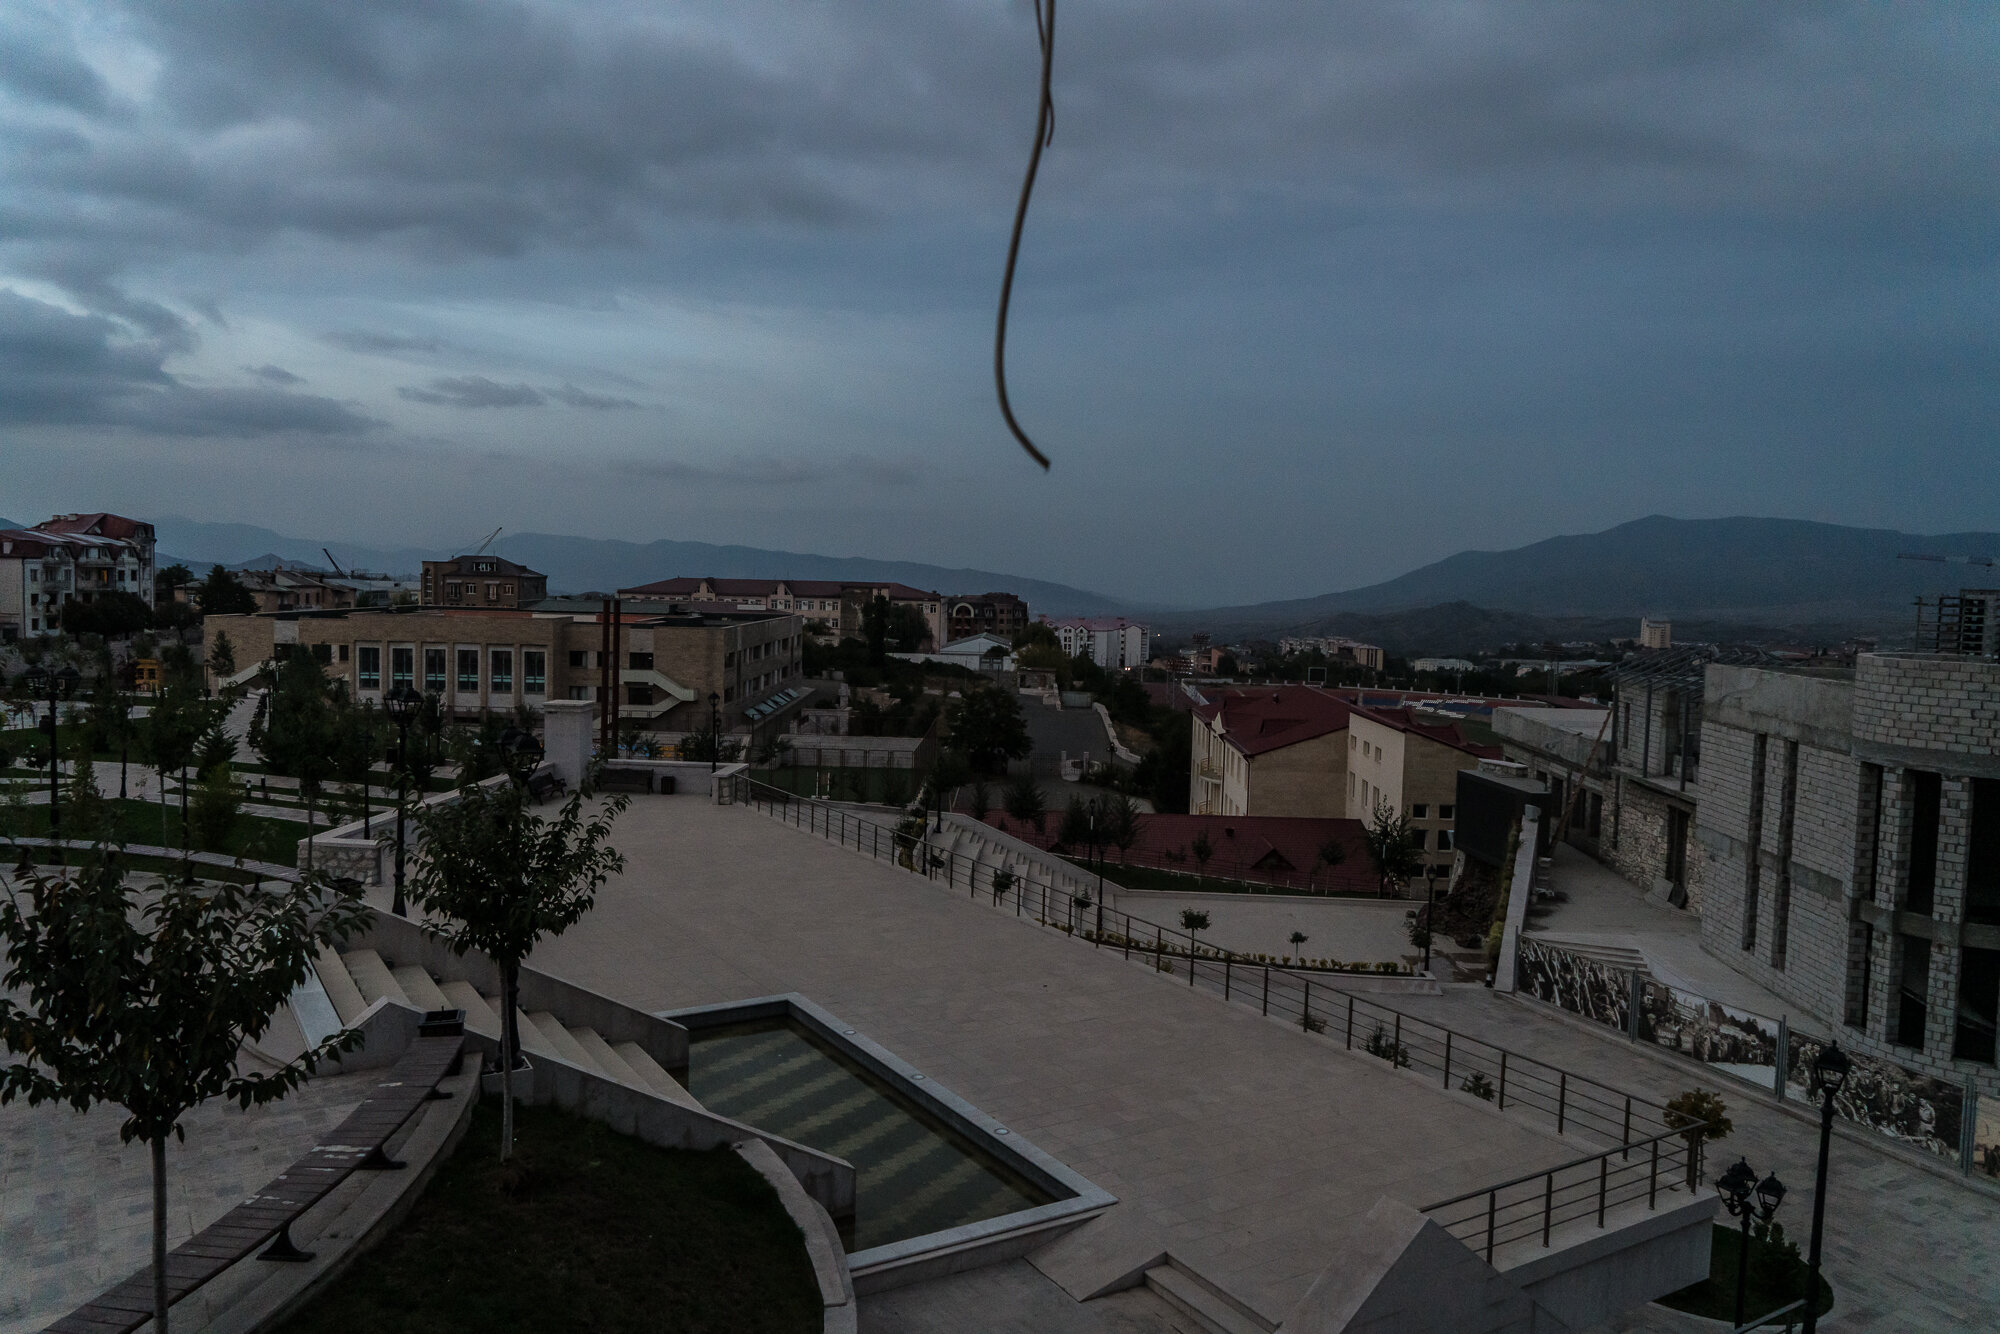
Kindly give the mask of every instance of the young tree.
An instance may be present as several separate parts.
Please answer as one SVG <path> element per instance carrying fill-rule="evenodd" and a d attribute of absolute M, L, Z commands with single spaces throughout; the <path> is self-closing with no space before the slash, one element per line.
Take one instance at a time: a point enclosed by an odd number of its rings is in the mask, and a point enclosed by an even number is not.
<path fill-rule="evenodd" d="M 1319 847 L 1313 870 L 1323 865 L 1330 871 L 1345 863 L 1346 857 L 1346 848 L 1337 837 L 1329 837 Z"/>
<path fill-rule="evenodd" d="M 1210 914 L 1206 911 L 1191 909 L 1183 909 L 1179 918 L 1183 929 L 1189 933 L 1191 959 L 1196 951 L 1196 939 L 1200 931 L 1208 929 L 1211 924 Z"/>
<path fill-rule="evenodd" d="M 1308 941 L 1309 937 L 1305 932 L 1295 930 L 1290 933 L 1288 939 L 1293 948 L 1294 956 L 1302 958 L 1302 946 Z"/>
<path fill-rule="evenodd" d="M 1046 809 L 1044 796 L 1032 775 L 1024 773 L 1010 783 L 1004 794 L 1003 807 L 1010 818 L 1032 826 L 1038 834 L 1043 831 Z"/>
<path fill-rule="evenodd" d="M 1099 839 L 1093 803 L 1087 803 L 1080 797 L 1072 797 L 1065 808 L 1056 838 L 1057 843 L 1068 849 L 1085 849 L 1087 861 Z"/>
<path fill-rule="evenodd" d="M 18 1058 L 0 1068 L 0 1101 L 60 1102 L 82 1111 L 106 1102 L 127 1111 L 120 1138 L 149 1145 L 153 1182 L 154 1330 L 166 1334 L 166 1141 L 186 1137 L 180 1120 L 190 1109 L 220 1095 L 247 1107 L 279 1099 L 305 1081 L 324 1060 L 359 1043 L 359 1031 L 337 1033 L 272 1074 L 239 1070 L 240 1046 L 260 1038 L 320 948 L 344 940 L 367 911 L 360 903 L 337 898 L 322 882 L 200 885 L 183 875 L 143 893 L 131 885 L 118 852 L 101 847 L 86 865 L 61 877 L 30 873 L 0 901 L 0 937 L 7 949 L 3 985 L 20 1000 L 0 995 L 0 1050 Z"/>
<path fill-rule="evenodd" d="M 209 725 L 208 712 L 197 682 L 189 672 L 171 669 L 164 671 L 160 690 L 153 698 L 148 714 L 137 727 L 142 755 L 157 774 L 161 809 L 162 844 L 167 842 L 166 784 L 169 773 L 184 773 Z M 181 794 L 184 838 L 187 809 L 186 783 Z"/>
<path fill-rule="evenodd" d="M 1697 1184 L 1705 1143 L 1723 1139 L 1733 1131 L 1733 1123 L 1727 1115 L 1726 1104 L 1719 1094 L 1696 1087 L 1682 1092 L 1664 1103 L 1663 1119 L 1669 1128 L 1679 1130 L 1688 1147 L 1686 1167 L 1686 1182 L 1691 1189 Z"/>
<path fill-rule="evenodd" d="M 347 785 L 350 796 L 357 796 L 366 834 L 372 813 L 370 788 L 374 765 L 382 755 L 386 744 L 387 722 L 371 700 L 356 704 L 343 700 L 335 713 L 334 725 L 337 738 L 332 759 L 334 776 Z"/>
<path fill-rule="evenodd" d="M 954 748 L 964 753 L 975 770 L 986 773 L 1003 773 L 1009 760 L 1026 758 L 1032 751 L 1032 743 L 1017 695 L 988 686 L 970 687 L 948 710 L 946 719 Z"/>
<path fill-rule="evenodd" d="M 91 724 L 99 740 L 106 749 L 115 748 L 119 751 L 120 781 L 119 798 L 126 797 L 129 751 L 136 732 L 131 711 L 131 698 L 121 687 L 117 673 L 112 671 L 108 653 L 92 686 L 90 709 Z"/>
<path fill-rule="evenodd" d="M 1377 804 L 1373 819 L 1366 832 L 1368 854 L 1377 871 L 1380 895 L 1387 898 L 1393 887 L 1399 887 L 1420 872 L 1423 862 L 1419 831 L 1415 829 L 1408 816 L 1399 814 L 1385 802 Z"/>
<path fill-rule="evenodd" d="M 99 790 L 95 772 L 89 729 L 75 729 L 69 744 L 71 755 L 71 770 L 63 797 L 64 836 L 68 840 L 92 843 L 105 839 L 110 833 L 111 813 Z"/>
<path fill-rule="evenodd" d="M 332 774 L 339 736 L 335 702 L 329 697 L 327 680 L 318 662 L 305 652 L 291 652 L 279 667 L 263 735 L 263 757 L 274 769 L 297 779 L 307 806 L 307 864 L 310 869 L 314 851 L 310 839 L 314 829 L 318 797 L 327 778 Z"/>
<path fill-rule="evenodd" d="M 1136 803 L 1128 796 L 1120 794 L 1105 804 L 1100 817 L 1103 841 L 1120 849 L 1122 865 L 1128 852 L 1138 839 L 1141 831 L 1140 816 Z"/>
<path fill-rule="evenodd" d="M 991 809 L 991 794 L 987 783 L 982 780 L 975 780 L 971 786 L 969 797 L 969 812 L 975 820 L 983 822 Z"/>
<path fill-rule="evenodd" d="M 242 812 L 242 795 L 227 761 L 202 767 L 193 798 L 189 817 L 192 841 L 204 851 L 226 852 Z"/>
<path fill-rule="evenodd" d="M 219 682 L 225 681 L 238 671 L 234 648 L 226 633 L 218 632 L 215 640 L 209 651 L 207 665 L 210 672 Z"/>
<path fill-rule="evenodd" d="M 195 595 L 196 604 L 203 615 L 241 614 L 254 614 L 257 610 L 255 598 L 236 574 L 216 563 L 200 585 Z"/>
<path fill-rule="evenodd" d="M 477 949 L 490 956 L 502 972 L 502 1160 L 511 1157 L 513 1134 L 511 1075 L 520 1049 L 516 1023 L 520 964 L 544 935 L 560 934 L 582 917 L 609 876 L 624 869 L 624 857 L 607 843 L 614 818 L 626 807 L 626 797 L 613 798 L 589 816 L 583 811 L 584 790 L 574 791 L 552 820 L 533 812 L 524 789 L 512 783 L 492 787 L 466 786 L 454 801 L 418 809 L 415 819 L 423 835 L 409 887 L 411 900 L 427 914 L 426 926 L 461 954 Z"/>
<path fill-rule="evenodd" d="M 1198 830 L 1190 845 L 1190 849 L 1197 862 L 1198 874 L 1205 878 L 1206 866 L 1213 857 L 1215 850 L 1212 840 L 1209 838 L 1206 827 Z"/>

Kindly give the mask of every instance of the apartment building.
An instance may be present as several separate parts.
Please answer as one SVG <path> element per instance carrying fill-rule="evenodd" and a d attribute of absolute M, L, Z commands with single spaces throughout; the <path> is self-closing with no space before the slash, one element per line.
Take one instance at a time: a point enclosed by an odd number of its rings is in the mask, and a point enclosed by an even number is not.
<path fill-rule="evenodd" d="M 950 642 L 955 643 L 982 634 L 989 634 L 1010 642 L 1030 624 L 1028 604 L 1016 595 L 1003 592 L 990 592 L 975 596 L 963 595 L 948 599 L 947 628 Z"/>
<path fill-rule="evenodd" d="M 865 634 L 864 612 L 877 596 L 914 610 L 924 621 L 927 636 L 919 650 L 938 649 L 949 641 L 946 600 L 939 592 L 918 589 L 896 582 L 745 579 L 724 579 L 709 577 L 677 577 L 619 590 L 618 597 L 642 604 L 716 603 L 744 609 L 792 612 L 825 630 L 814 632 L 822 639 L 862 638 Z"/>
<path fill-rule="evenodd" d="M 269 570 L 242 570 L 236 576 L 256 602 L 259 613 L 267 614 L 298 610 L 328 610 L 352 607 L 358 603 L 354 587 L 316 572 L 279 567 Z"/>
<path fill-rule="evenodd" d="M 1120 671 L 1145 665 L 1150 655 L 1151 631 L 1144 625 L 1118 617 L 1044 619 L 1053 630 L 1066 657 L 1084 656 L 1105 670 Z"/>
<path fill-rule="evenodd" d="M 1193 707 L 1189 812 L 1199 815 L 1270 816 L 1349 818 L 1345 787 L 1349 755 L 1346 737 L 1352 706 L 1331 693 L 1306 687 L 1284 687 L 1251 691 L 1230 691 Z"/>
<path fill-rule="evenodd" d="M 1317 637 L 1287 637 L 1279 641 L 1280 652 L 1287 655 L 1317 651 L 1332 663 L 1350 664 L 1375 671 L 1383 670 L 1386 655 L 1381 647 L 1338 636 L 1321 636 Z"/>
<path fill-rule="evenodd" d="M 1500 748 L 1470 742 L 1454 721 L 1405 708 L 1352 709 L 1347 734 L 1346 817 L 1369 823 L 1381 809 L 1408 817 L 1427 859 L 1426 875 L 1449 876 L 1453 850 L 1459 770 L 1475 769 L 1483 759 L 1501 759 Z"/>
<path fill-rule="evenodd" d="M 58 515 L 32 529 L 0 531 L 0 641 L 53 633 L 59 628 L 61 604 L 72 600 L 87 602 L 102 592 L 124 592 L 140 598 L 150 608 L 154 601 L 155 535 L 153 525 L 106 512 Z"/>
<path fill-rule="evenodd" d="M 307 651 L 361 700 L 378 700 L 401 685 L 434 695 L 457 717 L 538 707 L 548 699 L 601 699 L 604 622 L 600 604 L 579 603 L 573 610 L 541 612 L 450 608 L 356 609 L 204 618 L 207 645 L 225 633 L 244 674 L 288 652 Z M 762 728 L 798 706 L 807 695 L 800 680 L 803 623 L 794 614 L 713 610 L 620 616 L 616 682 L 619 717 L 651 731 L 706 730 L 713 708 L 727 731 Z"/>
<path fill-rule="evenodd" d="M 418 601 L 423 606 L 490 609 L 524 609 L 548 597 L 546 575 L 492 554 L 478 554 L 422 563 Z"/>

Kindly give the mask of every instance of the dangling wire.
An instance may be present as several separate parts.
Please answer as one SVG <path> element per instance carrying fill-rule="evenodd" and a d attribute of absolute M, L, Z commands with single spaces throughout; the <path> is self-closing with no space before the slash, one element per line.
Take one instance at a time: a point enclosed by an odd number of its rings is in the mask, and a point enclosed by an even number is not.
<path fill-rule="evenodd" d="M 1009 429 L 1026 452 L 1047 471 L 1051 462 L 1033 443 L 1016 420 L 1008 396 L 1005 367 L 1005 345 L 1011 293 L 1024 224 L 1042 153 L 1052 140 L 1054 115 L 1051 90 L 1055 13 L 1055 0 L 1033 0 L 1041 53 L 1040 97 L 1035 137 L 1014 220 L 1001 291 L 996 328 L 994 366 L 1000 408 Z"/>

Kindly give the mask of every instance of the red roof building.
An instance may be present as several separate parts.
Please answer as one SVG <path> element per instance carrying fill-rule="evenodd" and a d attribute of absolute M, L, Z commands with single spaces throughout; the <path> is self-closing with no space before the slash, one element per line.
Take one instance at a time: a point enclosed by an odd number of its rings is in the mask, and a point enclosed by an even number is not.
<path fill-rule="evenodd" d="M 1348 749 L 1345 736 L 1352 705 L 1331 692 L 1310 687 L 1287 686 L 1231 692 L 1193 710 L 1190 791 L 1190 811 L 1203 815 L 1247 815 L 1343 819 L 1348 815 L 1345 779 Z"/>

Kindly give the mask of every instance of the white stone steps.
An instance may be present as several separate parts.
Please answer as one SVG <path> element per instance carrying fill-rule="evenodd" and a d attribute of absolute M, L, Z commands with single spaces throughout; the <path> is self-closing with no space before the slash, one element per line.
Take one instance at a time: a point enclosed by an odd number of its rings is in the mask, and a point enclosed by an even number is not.
<path fill-rule="evenodd" d="M 516 1023 L 517 1039 L 523 1052 L 530 1055 L 553 1056 L 559 1055 L 552 1044 L 527 1013 L 516 1008 Z"/>
<path fill-rule="evenodd" d="M 671 1101 L 687 1105 L 698 1105 L 689 1093 L 636 1042 L 613 1043 L 613 1049 L 652 1091 Z"/>
<path fill-rule="evenodd" d="M 405 965 L 391 970 L 393 978 L 411 1003 L 418 1008 L 426 1011 L 453 1008 L 437 985 L 422 967 L 415 965 Z"/>
<path fill-rule="evenodd" d="M 501 1028 L 497 1009 L 467 981 L 455 980 L 442 983 L 439 988 L 450 1007 L 465 1010 L 467 1030 L 492 1040 L 499 1040 Z"/>
<path fill-rule="evenodd" d="M 568 1030 L 571 1036 L 591 1058 L 597 1068 L 614 1080 L 651 1093 L 653 1087 L 632 1068 L 629 1064 L 593 1027 L 581 1026 Z"/>
<path fill-rule="evenodd" d="M 341 1025 L 346 1026 L 353 1024 L 367 1007 L 367 1003 L 363 998 L 342 958 L 330 946 L 321 945 L 316 968 L 322 986 L 333 1005 Z"/>
<path fill-rule="evenodd" d="M 552 1012 L 544 1011 L 530 1014 L 529 1020 L 558 1057 L 593 1073 L 607 1074 L 590 1056 L 586 1050 Z"/>
<path fill-rule="evenodd" d="M 1181 1314 L 1196 1322 L 1198 1328 L 1208 1334 L 1270 1334 L 1274 1327 L 1237 1301 L 1200 1278 L 1170 1262 L 1147 1270 L 1144 1276 L 1145 1286 Z"/>
<path fill-rule="evenodd" d="M 407 1003 L 408 999 L 379 954 L 372 949 L 358 949 L 344 953 L 341 957 L 365 1004 L 370 1005 L 383 997 Z"/>

